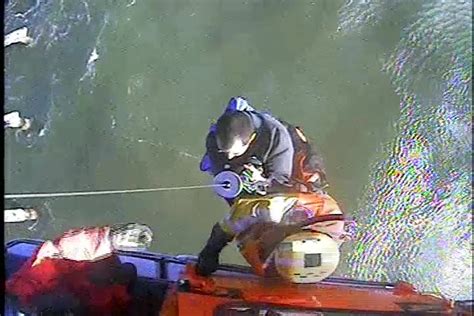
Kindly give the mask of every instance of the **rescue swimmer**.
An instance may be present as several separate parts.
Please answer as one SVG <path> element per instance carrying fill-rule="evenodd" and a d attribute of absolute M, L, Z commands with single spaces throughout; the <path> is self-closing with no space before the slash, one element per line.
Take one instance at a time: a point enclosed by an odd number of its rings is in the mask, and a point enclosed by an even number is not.
<path fill-rule="evenodd" d="M 339 261 L 339 245 L 349 237 L 345 230 L 342 212 L 334 199 L 322 190 L 327 184 L 326 175 L 321 158 L 311 147 L 300 129 L 273 117 L 267 113 L 261 113 L 252 108 L 243 97 L 232 98 L 224 113 L 211 128 L 206 140 L 206 153 L 201 162 L 201 170 L 211 173 L 216 179 L 221 178 L 230 185 L 235 186 L 237 182 L 241 182 L 244 194 L 237 196 L 224 196 L 231 206 L 230 214 L 222 221 L 215 224 L 205 246 L 198 256 L 196 271 L 199 275 L 207 276 L 214 272 L 219 264 L 219 254 L 230 241 L 237 240 L 241 253 L 259 275 L 270 276 L 276 272 L 285 279 L 295 282 L 316 282 L 330 275 L 336 268 Z M 335 219 L 318 223 L 317 218 L 326 215 L 336 215 Z M 221 174 L 233 174 L 240 180 L 224 179 Z"/>
<path fill-rule="evenodd" d="M 206 152 L 200 164 L 201 171 L 208 172 L 214 176 L 225 170 L 229 170 L 249 177 L 254 181 L 263 181 L 267 187 L 266 192 L 303 192 L 320 190 L 327 186 L 326 174 L 322 159 L 310 145 L 300 128 L 275 118 L 268 113 L 256 111 L 243 97 L 232 97 L 229 102 L 224 112 L 210 130 L 206 138 Z M 259 168 L 263 169 L 263 177 L 258 179 Z M 229 204 L 233 201 L 228 199 Z"/>

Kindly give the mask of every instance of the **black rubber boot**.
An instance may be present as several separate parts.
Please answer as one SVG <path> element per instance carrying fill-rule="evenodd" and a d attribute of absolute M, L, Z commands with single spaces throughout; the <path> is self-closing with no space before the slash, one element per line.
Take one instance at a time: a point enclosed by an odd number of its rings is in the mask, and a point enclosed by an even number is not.
<path fill-rule="evenodd" d="M 224 232 L 221 227 L 217 222 L 213 227 L 211 234 L 205 246 L 198 256 L 198 260 L 197 264 L 196 271 L 199 275 L 206 276 L 210 275 L 217 270 L 219 263 L 219 255 L 222 250 L 228 243 L 232 241 L 233 237 Z"/>

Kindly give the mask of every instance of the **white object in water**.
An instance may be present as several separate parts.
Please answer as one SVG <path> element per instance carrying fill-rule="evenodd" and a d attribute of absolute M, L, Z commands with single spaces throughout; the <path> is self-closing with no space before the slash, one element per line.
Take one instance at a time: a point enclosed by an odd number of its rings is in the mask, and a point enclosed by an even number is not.
<path fill-rule="evenodd" d="M 18 111 L 14 111 L 6 114 L 4 114 L 4 127 L 7 128 L 11 128 L 24 130 L 28 130 L 31 126 L 31 120 L 27 118 L 23 118 L 21 117 L 19 112 Z"/>
<path fill-rule="evenodd" d="M 99 55 L 96 48 L 94 48 L 93 51 L 92 51 L 87 63 L 88 65 L 93 63 L 99 59 Z"/>
<path fill-rule="evenodd" d="M 33 209 L 27 209 L 19 208 L 17 209 L 10 209 L 4 210 L 4 222 L 7 223 L 17 223 L 24 222 L 30 220 L 34 220 L 38 219 L 38 213 Z"/>
<path fill-rule="evenodd" d="M 4 48 L 13 44 L 20 43 L 27 45 L 31 43 L 33 39 L 27 35 L 28 30 L 26 26 L 16 30 L 8 34 L 4 37 Z"/>

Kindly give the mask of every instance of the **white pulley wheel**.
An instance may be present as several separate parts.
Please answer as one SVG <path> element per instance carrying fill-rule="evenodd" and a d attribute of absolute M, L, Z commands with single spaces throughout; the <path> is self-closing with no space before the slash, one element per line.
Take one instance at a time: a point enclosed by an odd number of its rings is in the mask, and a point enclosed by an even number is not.
<path fill-rule="evenodd" d="M 217 174 L 214 178 L 214 184 L 219 185 L 213 188 L 216 194 L 224 198 L 231 199 L 236 197 L 242 192 L 243 186 L 242 181 L 240 177 L 237 173 L 230 171 L 224 171 Z"/>

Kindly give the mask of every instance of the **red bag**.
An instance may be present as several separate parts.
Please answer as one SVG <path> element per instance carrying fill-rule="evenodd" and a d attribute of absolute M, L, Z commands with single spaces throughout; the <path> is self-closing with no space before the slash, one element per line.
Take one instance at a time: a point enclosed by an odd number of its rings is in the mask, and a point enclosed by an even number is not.
<path fill-rule="evenodd" d="M 114 253 L 109 238 L 110 229 L 106 227 L 94 227 L 67 232 L 53 242 L 49 241 L 45 242 L 34 254 L 6 283 L 6 292 L 19 298 L 21 307 L 34 310 L 36 305 L 43 296 L 59 293 L 71 295 L 81 307 L 86 308 L 89 314 L 106 315 L 117 314 L 126 309 L 131 299 L 127 291 L 127 283 L 119 280 L 114 280 L 115 275 L 119 275 L 121 264 L 119 259 Z"/>

